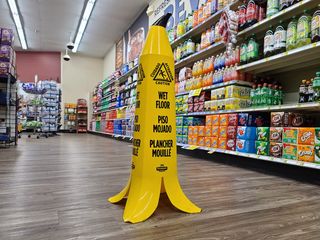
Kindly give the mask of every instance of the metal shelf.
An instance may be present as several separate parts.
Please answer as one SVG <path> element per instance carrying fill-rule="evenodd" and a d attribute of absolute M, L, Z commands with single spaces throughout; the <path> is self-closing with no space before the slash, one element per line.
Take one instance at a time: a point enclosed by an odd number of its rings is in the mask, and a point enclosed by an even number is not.
<path fill-rule="evenodd" d="M 265 33 L 269 27 L 270 25 L 277 26 L 278 23 L 279 25 L 279 20 L 287 20 L 293 17 L 294 16 L 298 16 L 302 14 L 304 9 L 312 9 L 316 7 L 319 3 L 319 1 L 313 0 L 304 0 L 287 8 L 270 17 L 268 17 L 261 21 L 248 28 L 247 28 L 237 34 L 239 38 L 243 38 L 252 34 L 255 33 L 255 34 L 260 33 Z"/>
<path fill-rule="evenodd" d="M 212 15 L 207 19 L 203 22 L 190 30 L 180 37 L 174 40 L 171 44 L 172 48 L 174 48 L 181 43 L 186 40 L 192 37 L 200 34 L 209 28 L 215 23 L 218 22 L 222 12 L 228 7 L 233 10 L 238 9 L 236 8 L 240 5 L 240 1 L 236 0 L 235 2 L 230 4 L 226 7 L 223 9 L 218 11 Z"/>
<path fill-rule="evenodd" d="M 243 65 L 237 67 L 237 69 L 245 72 L 249 72 L 258 73 L 275 71 L 279 72 L 283 71 L 287 71 L 289 70 L 284 68 L 295 66 L 295 70 L 296 69 L 305 67 L 310 64 L 314 65 L 318 62 L 314 61 L 320 59 L 320 42 L 317 42 L 295 49 L 279 54 L 269 57 L 250 63 Z"/>
<path fill-rule="evenodd" d="M 191 150 L 197 149 L 207 151 L 211 154 L 215 152 L 245 157 L 250 158 L 267 161 L 280 163 L 285 164 L 298 166 L 303 167 L 316 169 L 320 169 L 320 164 L 315 163 L 311 162 L 306 162 L 295 160 L 291 160 L 282 158 L 278 158 L 267 156 L 259 155 L 255 154 L 238 152 L 229 150 L 225 150 L 216 148 L 201 147 L 197 146 L 193 146 L 186 144 L 181 144 L 177 143 L 177 147 L 178 145 L 184 149 Z"/>
<path fill-rule="evenodd" d="M 196 112 L 181 114 L 177 114 L 177 116 L 199 116 L 212 115 L 230 113 L 235 113 L 252 112 L 261 111 L 259 112 L 279 111 L 297 110 L 314 111 L 319 111 L 320 109 L 320 103 L 294 103 L 290 104 L 287 104 L 270 106 L 266 107 L 255 107 L 243 109 L 231 110 L 220 110 L 218 111 Z"/>
<path fill-rule="evenodd" d="M 213 54 L 218 52 L 222 50 L 225 46 L 222 42 L 218 42 L 208 47 L 207 48 L 193 54 L 175 63 L 175 69 L 179 69 L 190 65 L 195 62 L 206 58 L 212 56 Z"/>
<path fill-rule="evenodd" d="M 233 85 L 250 86 L 252 86 L 253 83 L 245 81 L 236 80 L 232 80 L 232 81 L 225 82 L 209 86 L 207 86 L 202 88 L 201 87 L 202 91 L 210 90 L 226 86 Z M 185 95 L 189 94 L 190 92 L 191 91 L 187 91 L 185 92 L 177 93 L 176 96 Z"/>
<path fill-rule="evenodd" d="M 116 138 L 120 138 L 130 140 L 134 139 L 133 138 L 132 136 L 121 135 L 117 134 L 102 132 L 100 131 L 88 130 L 89 133 L 96 133 L 109 136 Z"/>
<path fill-rule="evenodd" d="M 122 83 L 126 81 L 128 77 L 134 73 L 138 68 L 138 65 L 136 66 L 131 69 L 125 74 L 121 76 L 117 79 L 119 82 L 120 83 Z"/>

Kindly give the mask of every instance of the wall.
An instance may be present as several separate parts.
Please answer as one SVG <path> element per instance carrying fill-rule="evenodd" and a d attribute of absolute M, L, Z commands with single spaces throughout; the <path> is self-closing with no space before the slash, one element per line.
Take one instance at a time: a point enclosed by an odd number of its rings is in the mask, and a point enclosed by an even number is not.
<path fill-rule="evenodd" d="M 112 74 L 115 70 L 115 54 L 116 50 L 115 43 L 110 50 L 109 50 L 104 58 L 103 65 L 103 78 L 100 79 L 102 80 L 106 78 Z"/>
<path fill-rule="evenodd" d="M 17 68 L 18 78 L 21 82 L 34 82 L 36 73 L 39 80 L 44 79 L 52 79 L 60 81 L 61 77 L 61 61 L 60 52 L 17 52 L 16 61 Z"/>
<path fill-rule="evenodd" d="M 62 97 L 62 109 L 64 109 L 64 103 L 76 103 L 78 98 L 83 98 L 87 100 L 89 109 L 91 105 L 91 101 L 90 97 L 94 87 L 98 84 L 97 83 L 103 79 L 103 70 L 104 60 L 101 58 L 95 58 L 87 57 L 77 54 L 75 55 L 71 55 L 71 61 L 67 62 L 63 60 L 61 62 L 62 77 L 61 81 Z M 62 110 L 62 124 L 64 118 Z M 91 117 L 90 113 L 88 115 L 88 121 Z"/>

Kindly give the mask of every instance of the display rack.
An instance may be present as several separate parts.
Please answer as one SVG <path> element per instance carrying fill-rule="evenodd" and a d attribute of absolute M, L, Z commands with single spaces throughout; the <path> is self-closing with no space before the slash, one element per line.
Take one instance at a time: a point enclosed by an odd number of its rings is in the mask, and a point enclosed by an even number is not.
<path fill-rule="evenodd" d="M 69 132 L 76 132 L 76 128 L 77 110 L 77 104 L 73 103 L 65 103 L 64 112 L 64 130 L 66 130 Z"/>
<path fill-rule="evenodd" d="M 17 108 L 17 95 L 16 78 L 10 74 L 2 74 L 0 77 L 0 144 L 4 144 L 5 147 L 10 146 L 12 143 L 17 144 L 17 114 L 16 116 Z"/>
<path fill-rule="evenodd" d="M 77 100 L 76 117 L 76 132 L 79 133 L 86 133 L 87 131 L 87 123 L 88 121 L 87 117 L 88 113 L 87 102 L 85 99 L 79 99 Z"/>
<path fill-rule="evenodd" d="M 299 85 L 296 77 L 294 81 L 289 81 L 290 76 L 288 74 L 292 71 L 293 75 L 300 69 L 309 71 L 308 77 L 315 76 L 316 67 L 320 72 L 320 42 L 316 42 L 301 47 L 268 57 L 261 57 L 257 60 L 246 64 L 237 64 L 235 70 L 245 78 L 210 85 L 187 90 L 177 91 L 176 97 L 182 97 L 188 95 L 188 97 L 198 96 L 203 93 L 207 93 L 212 90 L 230 86 L 241 86 L 252 87 L 253 81 L 246 77 L 253 74 L 263 78 L 270 76 L 278 78 L 285 87 L 285 95 L 283 102 L 275 105 L 246 107 L 216 110 L 207 110 L 177 114 L 178 117 L 202 117 L 220 114 L 249 113 L 291 112 L 305 114 L 309 113 L 319 115 L 320 106 L 320 102 L 298 103 L 298 89 Z M 241 31 L 237 35 L 238 42 L 237 46 L 245 42 L 248 37 L 255 34 L 259 43 L 263 45 L 263 39 L 265 33 L 271 25 L 276 27 L 280 20 L 287 25 L 290 20 L 293 16 L 301 16 L 306 8 L 313 14 L 320 1 L 314 0 L 303 0 L 271 16 L 264 19 Z M 185 149 L 198 149 L 207 151 L 211 154 L 217 152 L 256 159 L 312 168 L 319 169 L 319 165 L 315 163 L 275 157 L 240 152 L 223 149 L 177 143 Z M 196 62 L 221 53 L 225 51 L 225 45 L 220 42 L 216 42 L 206 48 L 192 54 L 176 62 L 175 65 L 176 74 L 180 70 L 186 67 L 190 67 Z M 172 41 L 171 45 L 173 49 L 188 39 L 200 39 L 203 32 L 218 22 L 223 10 L 217 12 L 200 24 L 179 37 Z M 125 92 L 135 88 L 134 85 L 129 86 L 130 76 L 135 72 L 137 67 L 118 78 L 119 86 L 123 84 L 127 85 L 121 91 Z M 120 135 L 105 131 L 100 128 L 91 128 L 92 132 L 105 134 L 109 136 L 117 136 L 117 139 L 126 138 L 126 135 Z M 98 111 L 94 113 L 93 124 L 92 126 L 96 126 L 95 121 L 106 120 L 105 114 L 112 110 L 108 110 L 104 112 Z M 233 10 L 243 3 L 242 1 L 235 1 L 228 6 Z M 311 68 L 314 74 L 310 75 Z M 317 125 L 313 127 L 320 127 Z"/>

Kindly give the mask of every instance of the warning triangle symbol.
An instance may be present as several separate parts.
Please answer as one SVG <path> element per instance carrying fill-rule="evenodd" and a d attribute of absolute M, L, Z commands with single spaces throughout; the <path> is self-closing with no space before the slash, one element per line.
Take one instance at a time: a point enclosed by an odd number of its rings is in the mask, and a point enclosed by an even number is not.
<path fill-rule="evenodd" d="M 139 64 L 138 71 L 138 81 L 142 81 L 145 77 L 144 71 L 142 65 L 143 64 Z"/>
<path fill-rule="evenodd" d="M 174 79 L 173 78 L 169 68 L 168 64 L 162 63 L 158 68 L 154 76 L 153 80 L 157 81 L 161 81 L 170 82 Z"/>

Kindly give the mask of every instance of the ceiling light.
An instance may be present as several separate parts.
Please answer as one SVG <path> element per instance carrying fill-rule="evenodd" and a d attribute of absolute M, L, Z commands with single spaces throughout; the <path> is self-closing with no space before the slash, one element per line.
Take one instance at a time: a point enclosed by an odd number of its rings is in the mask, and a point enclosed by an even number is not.
<path fill-rule="evenodd" d="M 94 5 L 96 1 L 97 0 L 88 0 L 84 11 L 80 22 L 76 36 L 74 43 L 74 47 L 72 51 L 73 52 L 77 52 L 77 50 L 79 46 L 80 42 L 82 38 L 86 27 L 93 9 Z"/>
<path fill-rule="evenodd" d="M 9 5 L 10 10 L 12 14 L 15 25 L 17 30 L 21 45 L 23 49 L 27 49 L 27 45 L 25 36 L 24 31 L 22 26 L 19 12 L 17 7 L 16 0 L 7 0 L 7 1 Z"/>

